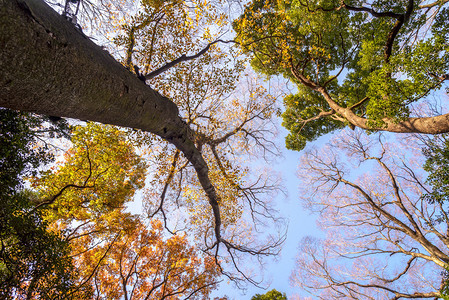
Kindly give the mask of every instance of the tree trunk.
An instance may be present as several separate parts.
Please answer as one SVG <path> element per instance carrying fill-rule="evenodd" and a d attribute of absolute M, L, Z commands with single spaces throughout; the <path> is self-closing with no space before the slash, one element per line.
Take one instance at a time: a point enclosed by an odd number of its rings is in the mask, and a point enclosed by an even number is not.
<path fill-rule="evenodd" d="M 326 88 L 307 78 L 299 72 L 297 72 L 292 66 L 291 71 L 294 77 L 300 81 L 305 86 L 320 93 L 325 99 L 332 111 L 322 112 L 317 116 L 308 120 L 312 120 L 334 114 L 336 112 L 352 125 L 364 129 L 369 130 L 386 131 L 398 133 L 411 133 L 434 134 L 449 133 L 449 113 L 431 117 L 410 117 L 401 121 L 388 118 L 383 118 L 384 125 L 381 127 L 377 127 L 369 126 L 367 118 L 359 116 L 350 108 L 340 106 L 332 97 L 328 92 Z"/>
<path fill-rule="evenodd" d="M 220 217 L 217 194 L 208 176 L 208 166 L 193 142 L 194 134 L 180 117 L 176 104 L 152 89 L 119 63 L 107 52 L 90 40 L 63 17 L 58 14 L 41 0 L 0 0 L 1 5 L 0 18 L 0 107 L 54 116 L 67 117 L 141 129 L 155 134 L 174 144 L 187 158 L 195 168 L 200 182 L 208 197 L 214 213 L 216 239 L 220 240 Z"/>
<path fill-rule="evenodd" d="M 93 43 L 71 24 L 40 0 L 0 0 L 2 4 L 0 19 L 0 43 L 1 47 L 0 58 L 1 77 L 0 90 L 0 106 L 18 110 L 35 112 L 41 114 L 66 117 L 137 128 L 166 137 L 170 135 L 169 131 L 186 134 L 189 130 L 179 117 L 176 105 L 146 85 L 114 59 L 109 53 Z"/>

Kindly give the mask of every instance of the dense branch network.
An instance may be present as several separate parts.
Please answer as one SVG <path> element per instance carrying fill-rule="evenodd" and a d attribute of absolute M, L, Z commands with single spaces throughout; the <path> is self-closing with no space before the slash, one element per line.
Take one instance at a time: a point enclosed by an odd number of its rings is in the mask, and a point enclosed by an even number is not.
<path fill-rule="evenodd" d="M 167 147 L 162 150 L 172 160 L 170 164 L 161 164 L 159 171 L 161 175 L 153 183 L 160 187 L 160 195 L 150 191 L 151 202 L 150 217 L 160 213 L 169 232 L 175 233 L 168 221 L 167 214 L 170 206 L 182 207 L 184 202 L 189 202 L 185 189 L 190 184 L 199 184 L 204 192 L 213 220 L 208 217 L 203 217 L 213 224 L 212 228 L 203 221 L 205 235 L 204 251 L 213 256 L 223 272 L 235 279 L 231 273 L 226 273 L 221 266 L 220 245 L 224 245 L 225 252 L 232 256 L 232 264 L 239 274 L 251 282 L 256 283 L 254 279 L 245 275 L 237 265 L 235 252 L 266 256 L 277 254 L 285 236 L 270 240 L 259 248 L 240 245 L 222 236 L 222 231 L 243 215 L 237 208 L 241 206 L 240 202 L 246 202 L 248 213 L 255 223 L 262 223 L 267 220 L 278 221 L 274 216 L 274 212 L 261 197 L 264 193 L 275 193 L 279 186 L 263 173 L 251 183 L 245 185 L 242 179 L 246 171 L 238 166 L 233 166 L 232 158 L 224 153 L 228 152 L 234 158 L 240 159 L 242 149 L 250 149 L 260 151 L 262 157 L 269 157 L 278 151 L 273 141 L 266 137 L 272 134 L 273 128 L 267 127 L 274 110 L 274 100 L 256 88 L 248 103 L 231 103 L 229 99 L 242 73 L 242 63 L 237 61 L 235 68 L 227 68 L 226 57 L 217 44 L 236 43 L 232 40 L 214 39 L 203 47 L 199 47 L 199 40 L 194 38 L 196 29 L 192 29 L 180 18 L 175 18 L 170 6 L 165 5 L 149 9 L 146 14 L 138 15 L 130 26 L 124 27 L 124 34 L 119 37 L 119 45 L 125 45 L 125 63 L 129 69 L 135 68 L 137 76 L 144 82 L 151 81 L 152 86 L 168 95 L 178 106 L 185 122 L 190 127 L 186 133 L 194 144 L 185 149 L 184 141 L 161 136 L 176 146 L 177 150 Z M 163 51 L 155 44 L 161 43 L 162 34 L 183 40 L 184 45 L 175 45 Z M 191 166 L 195 171 L 197 179 L 192 179 Z M 190 36 L 179 34 L 184 31 L 189 31 Z M 196 53 L 188 56 L 185 49 Z M 211 240 L 208 236 L 212 231 L 215 238 Z M 214 22 L 220 19 L 213 15 Z M 197 206 L 196 210 L 205 210 Z M 231 114 L 236 114 L 233 121 Z M 197 18 L 189 15 L 192 20 Z M 166 198 L 171 198 L 168 204 Z"/>
<path fill-rule="evenodd" d="M 235 252 L 239 252 L 254 255 L 275 255 L 283 241 L 284 237 L 279 238 L 259 247 L 250 247 L 231 242 L 226 238 L 221 236 L 222 228 L 233 228 L 233 219 L 238 220 L 242 214 L 240 201 L 246 201 L 247 212 L 256 224 L 270 219 L 277 221 L 268 205 L 259 197 L 265 193 L 277 191 L 278 187 L 262 174 L 251 183 L 244 183 L 242 169 L 232 164 L 232 157 L 237 158 L 246 152 L 251 156 L 253 151 L 257 149 L 265 156 L 277 153 L 275 145 L 267 139 L 270 129 L 264 123 L 270 122 L 269 117 L 273 112 L 273 99 L 268 98 L 268 103 L 258 103 L 262 98 L 253 97 L 243 108 L 234 103 L 234 111 L 239 114 L 232 119 L 226 116 L 232 109 L 228 108 L 226 113 L 222 115 L 223 110 L 217 108 L 225 104 L 219 102 L 221 97 L 219 93 L 211 102 L 205 102 L 195 107 L 188 105 L 189 109 L 186 115 L 186 122 L 198 130 L 194 132 L 196 147 L 207 160 L 207 164 L 213 168 L 209 170 L 209 176 L 218 187 L 217 191 L 219 196 L 216 203 L 209 201 L 214 218 L 212 228 L 208 222 L 212 221 L 201 212 L 205 209 L 199 204 L 193 204 L 192 213 L 198 215 L 196 219 L 202 218 L 200 230 L 205 236 L 204 250 L 214 257 L 222 272 L 231 278 L 236 279 L 231 273 L 225 272 L 221 265 L 220 258 L 221 246 L 231 256 L 233 266 L 241 276 L 251 282 L 257 283 L 254 279 L 247 275 L 239 268 Z M 162 188 L 161 194 L 152 193 L 151 197 L 156 210 L 151 210 L 150 215 L 154 216 L 159 211 L 166 221 L 166 210 L 171 204 L 165 204 L 164 200 L 169 194 L 171 199 L 170 203 L 178 208 L 184 206 L 180 203 L 190 202 L 189 195 L 195 195 L 195 202 L 202 203 L 197 197 L 203 197 L 196 187 L 188 187 L 196 183 L 187 166 L 188 161 L 179 155 L 179 151 L 165 147 L 162 153 L 169 153 L 173 159 L 171 163 L 162 165 L 160 171 L 163 177 L 154 182 Z M 216 239 L 212 240 L 208 236 L 208 230 L 214 233 Z M 180 71 L 184 73 L 193 74 L 188 71 Z M 222 216 L 220 210 L 226 211 Z M 212 92 L 206 88 L 207 93 Z M 199 98 L 204 96 L 196 94 Z M 184 99 L 190 99 L 187 95 Z"/>
<path fill-rule="evenodd" d="M 369 299 L 376 295 L 383 295 L 391 299 L 414 298 L 434 298 L 440 296 L 441 280 L 438 270 L 443 270 L 449 261 L 448 249 L 449 245 L 445 233 L 449 222 L 439 223 L 434 221 L 434 217 L 440 212 L 445 212 L 442 207 L 425 202 L 422 196 L 425 186 L 412 163 L 407 163 L 406 157 L 398 157 L 392 153 L 391 147 L 380 139 L 363 136 L 359 131 L 344 134 L 333 141 L 329 149 L 307 153 L 303 160 L 302 171 L 306 180 L 316 188 L 312 197 L 304 199 L 310 209 L 322 213 L 319 222 L 328 233 L 328 237 L 322 241 L 310 238 L 303 240 L 301 248 L 304 254 L 298 255 L 296 271 L 292 274 L 292 282 L 306 288 L 324 299 L 323 295 L 343 296 L 360 299 Z M 346 152 L 354 164 L 362 167 L 373 160 L 378 166 L 376 173 L 353 180 L 341 158 L 331 155 L 336 152 L 334 147 Z M 345 264 L 344 270 L 338 268 Z"/>

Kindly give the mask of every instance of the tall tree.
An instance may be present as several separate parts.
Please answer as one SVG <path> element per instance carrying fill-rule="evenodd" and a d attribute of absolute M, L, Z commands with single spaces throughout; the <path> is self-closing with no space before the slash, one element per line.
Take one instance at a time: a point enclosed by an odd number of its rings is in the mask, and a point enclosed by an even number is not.
<path fill-rule="evenodd" d="M 268 203 L 262 200 L 260 195 L 265 191 L 270 192 L 276 190 L 275 183 L 266 172 L 261 172 L 260 176 L 250 176 L 246 162 L 261 156 L 265 158 L 278 152 L 274 143 L 270 141 L 270 137 L 274 137 L 274 127 L 271 120 L 276 110 L 275 100 L 258 81 L 250 77 L 244 66 L 244 61 L 238 57 L 231 57 L 215 42 L 218 33 L 201 29 L 208 24 L 213 24 L 215 29 L 226 23 L 226 18 L 207 2 L 166 1 L 162 6 L 159 2 L 142 2 L 144 8 L 123 25 L 116 40 L 117 46 L 124 54 L 124 63 L 130 66 L 140 66 L 140 75 L 153 87 L 162 92 L 178 105 L 181 117 L 196 134 L 196 144 L 209 166 L 211 179 L 221 199 L 220 205 L 223 213 L 222 227 L 229 232 L 228 226 L 237 227 L 246 207 L 257 221 L 257 214 L 271 215 Z M 143 134 L 138 138 L 145 142 L 141 146 L 146 148 L 147 158 L 152 161 L 153 176 L 151 191 L 147 192 L 149 205 L 152 209 L 151 215 L 160 212 L 166 222 L 170 206 L 175 207 L 178 211 L 181 206 L 188 210 L 196 233 L 200 234 L 212 230 L 211 224 L 213 224 L 206 197 L 201 191 L 200 184 L 186 160 L 176 148 L 162 141 L 153 139 Z M 185 49 L 197 54 L 186 56 Z M 177 43 L 167 43 L 167 38 Z M 208 244 L 214 241 L 207 238 Z"/>
<path fill-rule="evenodd" d="M 447 207 L 440 203 L 430 203 L 424 200 L 422 196 L 429 191 L 420 168 L 423 161 L 397 154 L 398 144 L 388 144 L 378 135 L 365 136 L 358 130 L 349 132 L 336 138 L 325 150 L 308 152 L 302 161 L 301 179 L 305 180 L 315 190 L 306 192 L 304 199 L 304 205 L 313 211 L 320 213 L 319 224 L 327 236 L 322 239 L 307 237 L 301 242 L 295 269 L 291 277 L 292 283 L 303 288 L 323 299 L 336 298 L 369 299 L 380 296 L 391 299 L 440 297 L 440 290 L 444 281 L 442 274 L 449 261 L 447 230 L 449 223 Z M 350 174 L 350 170 L 363 174 L 356 177 Z M 441 218 L 440 222 L 434 222 L 437 216 Z M 369 174 L 367 169 L 373 169 Z"/>
<path fill-rule="evenodd" d="M 179 114 L 179 109 L 175 103 L 151 89 L 128 70 L 115 61 L 106 51 L 95 45 L 67 21 L 38 0 L 4 0 L 1 13 L 2 30 L 0 40 L 5 51 L 1 52 L 2 79 L 0 97 L 0 105 L 47 114 L 90 120 L 133 128 L 138 128 L 156 135 L 175 146 L 181 153 L 193 167 L 208 204 L 212 225 L 205 231 L 209 238 L 206 250 L 220 262 L 218 256 L 222 248 L 226 254 L 232 254 L 236 251 L 253 254 L 271 255 L 276 253 L 280 241 L 270 240 L 271 244 L 255 249 L 246 245 L 237 245 L 226 236 L 222 235 L 223 214 L 221 210 L 222 196 L 215 186 L 211 174 L 210 167 L 202 152 L 203 141 L 201 139 L 204 135 L 192 128 Z M 245 136 L 245 131 L 231 131 L 228 136 Z M 136 26 L 146 22 L 136 17 Z M 126 46 L 130 40 L 129 35 L 123 39 Z M 260 115 L 265 115 L 261 110 Z M 145 70 L 145 64 L 141 70 Z"/>
<path fill-rule="evenodd" d="M 250 173 L 246 165 L 256 157 L 266 158 L 277 153 L 277 148 L 269 137 L 274 137 L 274 127 L 271 120 L 276 110 L 275 98 L 268 94 L 260 83 L 245 73 L 244 61 L 238 57 L 231 57 L 219 46 L 223 41 L 217 40 L 227 19 L 211 2 L 185 1 L 144 2 L 141 9 L 120 27 L 115 42 L 123 54 L 123 63 L 137 72 L 140 78 L 171 99 L 179 108 L 180 117 L 189 125 L 195 135 L 196 146 L 201 152 L 210 169 L 209 176 L 220 198 L 221 225 L 228 241 L 232 240 L 234 245 L 229 244 L 223 249 L 215 249 L 215 240 L 207 233 L 214 231 L 213 215 L 206 196 L 190 165 L 180 151 L 164 141 L 154 139 L 145 134 L 140 137 L 153 169 L 151 187 L 146 194 L 145 203 L 151 217 L 160 212 L 168 231 L 176 230 L 170 220 L 170 213 L 175 212 L 179 223 L 195 235 L 197 240 L 209 255 L 215 256 L 219 253 L 233 256 L 238 261 L 235 251 L 245 251 L 250 248 L 265 249 L 266 255 L 270 253 L 266 243 L 242 237 L 249 236 L 270 219 L 275 220 L 268 201 L 269 194 L 276 191 L 276 177 L 263 170 L 257 177 Z M 189 219 L 179 220 L 179 210 L 184 210 Z M 245 220 L 246 213 L 252 217 L 253 224 Z M 248 281 L 256 282 L 254 276 L 247 276 Z M 228 277 L 237 278 L 229 272 L 224 272 Z M 237 273 L 241 273 L 235 265 L 231 264 Z M 187 49 L 192 55 L 185 55 Z"/>
<path fill-rule="evenodd" d="M 412 117 L 413 104 L 438 91 L 449 80 L 448 32 L 448 1 L 383 1 L 342 1 L 338 0 L 320 1 L 312 0 L 290 1 L 262 1 L 256 0 L 247 5 L 243 15 L 233 23 L 242 51 L 252 55 L 252 66 L 266 75 L 281 75 L 291 80 L 298 92 L 287 96 L 284 101 L 287 110 L 283 113 L 284 126 L 291 131 L 286 141 L 288 148 L 302 150 L 307 142 L 313 140 L 321 135 L 346 126 L 395 132 L 412 132 L 435 134 L 449 131 L 449 115 L 445 114 L 431 117 Z"/>

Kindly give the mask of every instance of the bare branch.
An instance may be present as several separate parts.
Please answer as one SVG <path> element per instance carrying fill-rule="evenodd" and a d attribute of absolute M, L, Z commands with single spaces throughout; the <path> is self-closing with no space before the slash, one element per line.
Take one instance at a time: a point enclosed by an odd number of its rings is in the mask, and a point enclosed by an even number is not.
<path fill-rule="evenodd" d="M 189 56 L 184 54 L 182 55 L 178 58 L 151 72 L 149 74 L 143 75 L 145 80 L 150 80 L 166 71 L 171 68 L 182 62 L 190 61 L 199 57 L 208 51 L 212 45 L 219 43 L 235 43 L 235 41 L 231 40 L 226 41 L 222 40 L 219 39 L 209 43 L 201 50 L 197 53 Z"/>
<path fill-rule="evenodd" d="M 328 237 L 322 240 L 304 239 L 297 262 L 298 275 L 294 274 L 294 282 L 314 293 L 332 298 L 345 297 L 363 299 L 377 299 L 378 297 L 394 299 L 405 298 L 432 298 L 439 295 L 439 276 L 429 277 L 428 272 L 435 275 L 446 266 L 449 261 L 447 252 L 448 242 L 444 237 L 446 230 L 445 226 L 432 225 L 431 215 L 439 210 L 439 206 L 426 203 L 421 197 L 422 184 L 415 183 L 418 179 L 414 169 L 409 165 L 404 166 L 406 160 L 400 159 L 398 164 L 395 155 L 390 154 L 389 146 L 372 136 L 363 137 L 360 131 L 349 131 L 334 139 L 326 150 L 311 152 L 303 159 L 301 176 L 308 180 L 303 185 L 315 187 L 315 192 L 305 198 L 307 206 L 320 214 L 319 223 L 327 232 Z M 380 168 L 370 176 L 360 176 L 356 181 L 347 174 L 343 163 L 339 163 L 341 157 L 334 155 L 338 151 L 347 151 L 343 156 L 352 160 L 359 159 L 361 171 L 367 161 L 375 160 Z M 417 282 L 416 286 L 406 284 L 410 280 Z M 402 151 L 395 146 L 395 154 Z"/>

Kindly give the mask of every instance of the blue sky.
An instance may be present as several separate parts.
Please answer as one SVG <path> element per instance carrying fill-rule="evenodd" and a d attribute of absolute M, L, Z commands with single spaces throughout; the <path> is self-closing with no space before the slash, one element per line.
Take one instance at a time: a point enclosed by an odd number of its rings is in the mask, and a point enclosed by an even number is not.
<path fill-rule="evenodd" d="M 246 290 L 240 290 L 231 283 L 227 284 L 225 281 L 213 294 L 213 297 L 226 295 L 231 299 L 249 299 L 256 294 L 263 294 L 270 290 L 275 289 L 286 294 L 288 298 L 296 294 L 302 292 L 297 288 L 290 287 L 289 278 L 294 266 L 297 249 L 298 244 L 302 238 L 308 235 L 319 236 L 320 232 L 316 225 L 315 218 L 311 213 L 303 208 L 299 200 L 298 188 L 301 183 L 296 174 L 299 162 L 302 152 L 287 150 L 285 147 L 284 137 L 288 134 L 286 130 L 280 127 L 280 131 L 278 143 L 283 155 L 273 167 L 276 171 L 281 172 L 283 180 L 283 184 L 286 188 L 287 196 L 280 193 L 275 201 L 279 213 L 288 220 L 288 231 L 286 240 L 282 248 L 281 255 L 274 260 L 268 260 L 264 270 L 265 286 L 268 286 L 267 291 L 249 284 Z M 319 147 L 325 144 L 329 140 L 331 133 L 306 146 L 308 147 Z"/>

